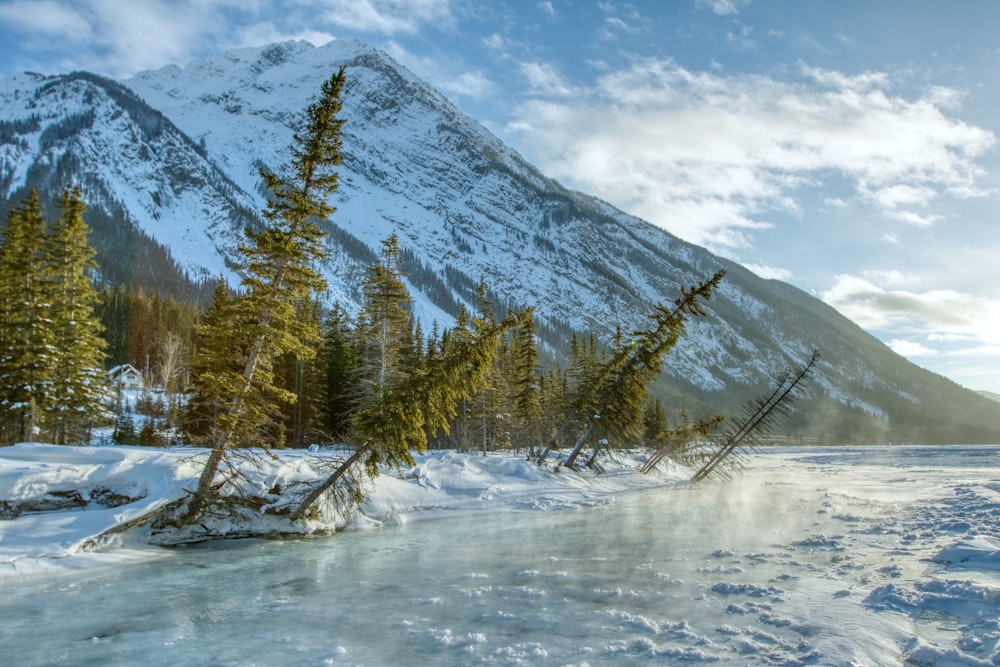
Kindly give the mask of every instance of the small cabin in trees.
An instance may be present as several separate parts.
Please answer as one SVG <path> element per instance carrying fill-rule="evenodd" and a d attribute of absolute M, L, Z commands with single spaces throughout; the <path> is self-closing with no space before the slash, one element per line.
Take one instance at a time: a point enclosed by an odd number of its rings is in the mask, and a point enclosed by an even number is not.
<path fill-rule="evenodd" d="M 141 391 L 145 389 L 145 383 L 142 375 L 136 368 L 129 364 L 123 364 L 114 367 L 108 371 L 108 379 L 109 385 L 114 391 L 127 390 Z"/>

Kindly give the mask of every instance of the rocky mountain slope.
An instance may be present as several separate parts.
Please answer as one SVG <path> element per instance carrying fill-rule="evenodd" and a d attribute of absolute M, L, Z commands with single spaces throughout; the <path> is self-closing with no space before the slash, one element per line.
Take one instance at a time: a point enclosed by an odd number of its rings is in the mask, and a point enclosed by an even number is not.
<path fill-rule="evenodd" d="M 806 399 L 790 422 L 798 430 L 828 437 L 925 441 L 996 440 L 1000 435 L 1000 415 L 992 402 L 909 363 L 823 303 L 789 285 L 761 277 L 594 198 L 568 190 L 548 178 L 387 55 L 356 42 L 336 41 L 320 48 L 298 41 L 231 52 L 181 67 L 170 66 L 117 83 L 84 72 L 52 77 L 26 74 L 0 81 L 0 213 L 15 205 L 30 186 L 58 192 L 69 178 L 83 185 L 107 278 L 126 281 L 161 260 L 158 276 L 178 284 L 231 273 L 228 265 L 243 226 L 260 224 L 260 165 L 276 169 L 286 162 L 294 127 L 326 77 L 346 65 L 344 160 L 336 212 L 329 227 L 328 297 L 354 310 L 358 305 L 357 284 L 378 243 L 394 230 L 399 234 L 416 310 L 428 330 L 432 320 L 447 327 L 461 302 L 469 303 L 481 276 L 492 286 L 496 303 L 536 305 L 543 340 L 554 352 L 564 348 L 573 331 L 592 332 L 607 340 L 618 325 L 626 331 L 643 326 L 649 308 L 723 268 L 729 273 L 706 318 L 695 323 L 673 356 L 659 389 L 675 410 L 733 409 L 790 365 L 806 359 L 815 347 L 823 355 Z"/>

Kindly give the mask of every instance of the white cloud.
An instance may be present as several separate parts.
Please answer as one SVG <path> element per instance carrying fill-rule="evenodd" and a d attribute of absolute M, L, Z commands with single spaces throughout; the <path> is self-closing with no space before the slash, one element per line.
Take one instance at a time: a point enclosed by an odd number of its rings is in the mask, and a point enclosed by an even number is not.
<path fill-rule="evenodd" d="M 840 275 L 830 289 L 821 294 L 822 299 L 860 325 L 881 336 L 893 350 L 968 387 L 984 387 L 997 386 L 996 365 L 985 362 L 988 358 L 1000 356 L 1000 301 L 951 290 L 933 290 L 919 291 L 892 287 L 916 281 L 913 276 L 890 271 L 870 273 L 863 277 Z"/>
<path fill-rule="evenodd" d="M 875 282 L 883 286 L 898 288 L 909 287 L 915 284 L 919 281 L 919 276 L 911 273 L 906 273 L 893 269 L 888 270 L 870 270 L 864 271 L 862 275 L 868 280 Z"/>
<path fill-rule="evenodd" d="M 956 334 L 932 333 L 927 336 L 927 340 L 934 342 L 963 342 L 974 341 L 975 337 L 968 334 Z"/>
<path fill-rule="evenodd" d="M 742 26 L 739 30 L 727 32 L 726 38 L 727 42 L 739 50 L 754 50 L 757 46 L 756 41 L 752 38 L 753 28 L 749 26 Z"/>
<path fill-rule="evenodd" d="M 63 3 L 50 0 L 19 0 L 0 5 L 0 19 L 9 26 L 24 32 L 50 38 L 65 39 L 76 42 L 86 37 L 88 33 L 87 20 L 79 9 L 67 6 Z"/>
<path fill-rule="evenodd" d="M 499 33 L 494 33 L 482 39 L 484 46 L 493 51 L 503 52 L 506 47 L 505 39 Z"/>
<path fill-rule="evenodd" d="M 759 264 L 749 263 L 743 263 L 744 267 L 761 277 L 761 278 L 778 280 L 787 282 L 794 276 L 790 271 L 782 268 Z"/>
<path fill-rule="evenodd" d="M 925 94 L 925 99 L 932 105 L 941 109 L 954 110 L 960 109 L 965 95 L 954 89 L 942 86 L 932 86 Z"/>
<path fill-rule="evenodd" d="M 608 2 L 600 2 L 597 7 L 606 15 L 603 24 L 604 29 L 599 33 L 602 38 L 612 41 L 628 38 L 649 29 L 649 21 L 630 3 L 617 4 Z"/>
<path fill-rule="evenodd" d="M 938 351 L 927 347 L 918 342 L 902 339 L 892 339 L 888 344 L 895 352 L 905 357 L 917 357 L 934 356 L 938 354 Z"/>
<path fill-rule="evenodd" d="M 696 6 L 701 9 L 705 9 L 711 11 L 716 14 L 722 16 L 737 14 L 740 6 L 749 1 L 747 0 L 696 0 Z"/>
<path fill-rule="evenodd" d="M 464 72 L 443 81 L 439 84 L 443 91 L 451 95 L 460 96 L 478 100 L 486 98 L 494 91 L 495 87 L 492 81 L 481 72 Z"/>
<path fill-rule="evenodd" d="M 343 28 L 382 35 L 412 34 L 425 27 L 448 28 L 455 24 L 448 0 L 293 0 L 151 0 L 127 2 L 120 0 L 77 0 L 69 3 L 50 0 L 16 0 L 0 4 L 0 20 L 34 51 L 47 52 L 48 64 L 38 69 L 63 72 L 82 68 L 117 78 L 170 63 L 184 65 L 193 58 L 237 47 L 252 46 L 291 39 L 305 39 L 318 46 L 333 38 L 333 31 Z M 63 54 L 61 60 L 52 60 L 51 53 Z"/>
<path fill-rule="evenodd" d="M 450 10 L 450 0 L 328 0 L 323 4 L 329 8 L 322 17 L 336 25 L 358 31 L 392 35 L 399 33 L 413 34 L 426 25 L 449 25 L 455 22 Z"/>
<path fill-rule="evenodd" d="M 527 79 L 532 92 L 538 95 L 549 97 L 569 97 L 575 94 L 573 88 L 566 83 L 554 66 L 546 63 L 528 62 L 521 64 L 521 70 Z"/>
<path fill-rule="evenodd" d="M 923 335 L 936 342 L 965 339 L 987 344 L 1000 344 L 1000 301 L 951 290 L 940 289 L 921 291 L 893 288 L 898 285 L 907 283 L 912 280 L 899 272 L 872 272 L 864 276 L 838 275 L 833 286 L 820 294 L 823 300 L 863 327 L 876 331 Z"/>
<path fill-rule="evenodd" d="M 975 161 L 997 142 L 993 133 L 948 116 L 930 100 L 948 97 L 941 90 L 917 100 L 891 95 L 889 75 L 879 72 L 846 73 L 803 67 L 799 81 L 758 75 L 729 76 L 709 71 L 691 71 L 669 60 L 647 59 L 605 75 L 591 88 L 570 88 L 549 66 L 536 62 L 525 68 L 533 86 L 508 129 L 544 172 L 664 227 L 686 239 L 726 254 L 751 244 L 751 230 L 766 227 L 767 211 L 797 212 L 796 190 L 821 185 L 825 173 L 841 174 L 858 196 L 889 220 L 927 227 L 943 219 L 933 206 L 944 196 L 983 196 L 976 183 L 984 171 Z M 845 199 L 839 198 L 826 201 L 835 207 Z"/>
<path fill-rule="evenodd" d="M 923 215 L 910 211 L 904 211 L 892 209 L 885 212 L 888 217 L 919 227 L 929 227 L 944 218 L 939 215 Z"/>
<path fill-rule="evenodd" d="M 270 22 L 259 20 L 258 2 L 242 2 L 238 0 L 148 0 L 126 3 L 115 0 L 82 0 L 72 3 L 43 1 L 39 2 L 16 2 L 0 5 L 0 19 L 17 31 L 26 44 L 43 51 L 48 50 L 63 54 L 61 60 L 48 63 L 59 71 L 85 69 L 112 76 L 124 76 L 140 70 L 159 67 L 169 63 L 185 64 L 194 56 L 236 46 L 245 46 L 244 35 L 256 36 L 263 35 L 288 37 Z"/>

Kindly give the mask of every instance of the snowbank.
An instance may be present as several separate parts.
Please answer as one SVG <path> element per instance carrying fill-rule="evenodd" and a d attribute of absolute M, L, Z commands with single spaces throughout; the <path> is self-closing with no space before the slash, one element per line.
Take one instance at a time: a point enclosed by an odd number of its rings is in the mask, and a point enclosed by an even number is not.
<path fill-rule="evenodd" d="M 1000 570 L 1000 539 L 980 536 L 974 536 L 961 539 L 954 544 L 942 550 L 933 560 L 954 567 L 964 567 L 972 569 L 979 569 Z"/>
<path fill-rule="evenodd" d="M 148 539 L 135 535 L 94 541 L 97 536 L 183 498 L 194 488 L 206 451 L 191 448 L 79 447 L 38 444 L 22 444 L 0 449 L 0 577 L 33 573 L 118 558 L 152 557 L 159 552 Z M 256 525 L 236 527 L 221 520 L 207 520 L 195 530 L 208 537 L 237 533 L 327 532 L 347 528 L 393 524 L 455 512 L 541 510 L 560 509 L 609 501 L 618 493 L 683 481 L 689 473 L 673 467 L 646 477 L 636 472 L 638 461 L 625 455 L 603 458 L 604 474 L 542 468 L 512 454 L 475 455 L 439 450 L 416 457 L 416 465 L 397 471 L 386 471 L 368 488 L 367 499 L 352 515 L 341 515 L 331 506 L 321 506 L 322 519 L 293 524 L 282 518 L 262 515 Z M 325 454 L 286 450 L 272 458 L 241 466 L 251 493 L 264 497 L 296 484 L 315 482 L 325 476 L 321 465 Z"/>

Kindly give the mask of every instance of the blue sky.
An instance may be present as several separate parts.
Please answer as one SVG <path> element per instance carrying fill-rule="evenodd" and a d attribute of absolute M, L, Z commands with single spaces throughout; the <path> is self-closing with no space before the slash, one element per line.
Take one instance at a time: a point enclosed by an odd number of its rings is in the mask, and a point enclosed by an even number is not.
<path fill-rule="evenodd" d="M 233 48 L 296 38 L 321 44 L 333 38 L 355 38 L 385 50 L 550 175 L 765 275 L 785 280 L 825 300 L 909 359 L 971 388 L 1000 392 L 1000 80 L 1000 3 L 989 0 L 770 1 L 764 0 L 651 0 L 639 2 L 410 0 L 0 0 L 0 77 L 27 70 L 53 74 L 81 68 L 117 78 Z"/>

